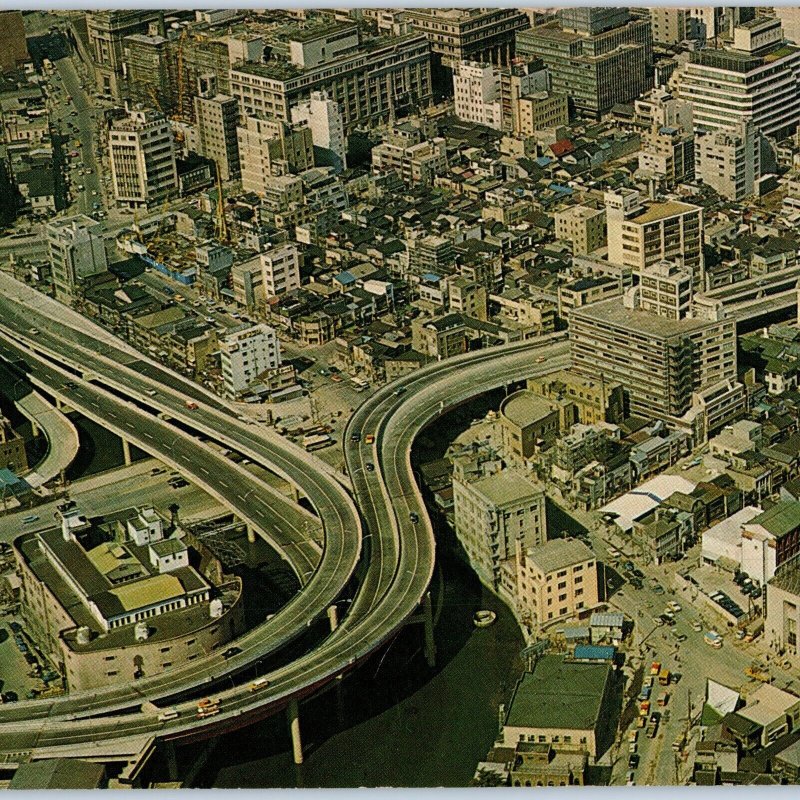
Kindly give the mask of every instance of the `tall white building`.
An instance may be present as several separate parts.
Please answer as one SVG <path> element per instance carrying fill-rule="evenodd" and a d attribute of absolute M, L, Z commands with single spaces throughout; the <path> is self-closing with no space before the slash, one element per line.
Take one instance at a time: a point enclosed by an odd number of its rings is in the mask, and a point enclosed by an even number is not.
<path fill-rule="evenodd" d="M 46 232 L 49 260 L 51 265 L 56 300 L 69 301 L 82 280 L 106 271 L 108 265 L 101 224 L 83 214 L 54 220 L 47 225 Z"/>
<path fill-rule="evenodd" d="M 282 295 L 300 287 L 300 255 L 297 247 L 291 244 L 271 249 L 261 254 L 262 275 L 263 288 L 266 299 Z"/>
<path fill-rule="evenodd" d="M 347 146 L 339 103 L 329 98 L 326 91 L 316 91 L 311 93 L 310 98 L 291 109 L 291 120 L 296 123 L 307 123 L 311 131 L 314 150 L 314 163 L 319 166 L 333 166 L 336 174 L 346 168 L 346 156 Z"/>
<path fill-rule="evenodd" d="M 161 113 L 150 109 L 132 109 L 127 118 L 111 122 L 109 133 L 109 149 L 114 197 L 118 205 L 134 209 L 159 206 L 178 191 L 178 181 L 172 132 L 169 123 Z"/>
<path fill-rule="evenodd" d="M 696 177 L 727 199 L 741 201 L 753 195 L 756 181 L 760 178 L 761 165 L 760 152 L 761 138 L 754 124 L 749 120 L 744 120 L 735 127 L 716 131 L 698 131 L 695 138 Z"/>
<path fill-rule="evenodd" d="M 671 261 L 660 261 L 639 271 L 639 307 L 648 313 L 676 320 L 684 319 L 690 315 L 692 300 L 692 275 Z"/>
<path fill-rule="evenodd" d="M 490 64 L 481 64 L 473 62 L 459 62 L 454 69 L 453 76 L 455 111 L 456 116 L 465 121 L 483 125 L 497 129 L 502 129 L 501 81 L 499 72 Z"/>
<path fill-rule="evenodd" d="M 277 368 L 281 365 L 280 346 L 275 330 L 263 323 L 252 326 L 243 326 L 230 332 L 219 342 L 223 380 L 227 394 L 232 397 L 242 393 L 261 374 L 267 370 Z"/>
<path fill-rule="evenodd" d="M 215 161 L 222 181 L 226 181 L 239 177 L 240 173 L 238 142 L 237 138 L 238 104 L 234 98 L 219 94 L 205 96 L 198 96 L 194 98 L 195 115 L 197 123 L 198 139 L 198 153 Z"/>
<path fill-rule="evenodd" d="M 695 128 L 716 130 L 734 127 L 746 119 L 751 119 L 762 134 L 779 138 L 794 132 L 800 120 L 800 49 L 784 42 L 780 20 L 772 18 L 757 18 L 735 28 L 732 46 L 721 48 L 706 47 L 690 54 L 690 61 L 672 77 L 679 97 L 693 104 Z"/>

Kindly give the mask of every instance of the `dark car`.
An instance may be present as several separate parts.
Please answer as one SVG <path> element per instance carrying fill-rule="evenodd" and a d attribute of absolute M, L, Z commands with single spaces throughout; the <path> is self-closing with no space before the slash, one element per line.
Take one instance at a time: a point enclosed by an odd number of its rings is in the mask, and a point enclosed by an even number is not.
<path fill-rule="evenodd" d="M 635 568 L 635 566 L 632 561 L 628 561 L 630 560 L 624 562 L 622 566 L 624 570 L 628 571 L 633 572 Z"/>
<path fill-rule="evenodd" d="M 6 703 L 17 702 L 19 698 L 16 692 L 12 691 L 8 691 L 2 693 L 1 697 L 3 702 Z"/>
<path fill-rule="evenodd" d="M 357 432 L 354 432 L 351 436 L 351 440 L 352 442 L 357 443 L 361 441 L 361 434 Z"/>
<path fill-rule="evenodd" d="M 228 659 L 242 652 L 241 648 L 237 646 L 234 646 L 227 649 L 223 654 L 223 658 Z"/>
<path fill-rule="evenodd" d="M 639 579 L 640 579 L 644 578 L 644 574 L 641 570 L 637 569 L 633 569 L 632 572 L 635 577 Z"/>
<path fill-rule="evenodd" d="M 409 515 L 410 519 L 413 524 L 417 524 L 419 521 L 419 517 L 416 512 L 411 511 Z"/>
<path fill-rule="evenodd" d="M 628 761 L 628 765 L 630 769 L 637 769 L 640 761 L 640 757 L 638 753 L 630 753 Z"/>
<path fill-rule="evenodd" d="M 365 466 L 366 470 L 370 472 L 373 472 L 375 468 L 374 464 L 371 462 L 367 462 Z"/>

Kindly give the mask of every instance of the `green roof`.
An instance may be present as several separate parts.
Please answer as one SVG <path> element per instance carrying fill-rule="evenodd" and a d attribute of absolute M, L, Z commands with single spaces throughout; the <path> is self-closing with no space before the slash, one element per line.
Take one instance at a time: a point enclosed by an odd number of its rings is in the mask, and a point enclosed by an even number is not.
<path fill-rule="evenodd" d="M 561 655 L 544 655 L 536 662 L 534 671 L 524 675 L 516 688 L 506 720 L 506 725 L 514 727 L 589 730 L 595 728 L 600 717 L 606 686 L 611 677 L 612 668 L 610 664 L 581 663 L 565 661 Z"/>
<path fill-rule="evenodd" d="M 783 537 L 800 526 L 800 502 L 790 501 L 781 501 L 754 518 L 749 525 L 760 525 L 777 538 Z"/>

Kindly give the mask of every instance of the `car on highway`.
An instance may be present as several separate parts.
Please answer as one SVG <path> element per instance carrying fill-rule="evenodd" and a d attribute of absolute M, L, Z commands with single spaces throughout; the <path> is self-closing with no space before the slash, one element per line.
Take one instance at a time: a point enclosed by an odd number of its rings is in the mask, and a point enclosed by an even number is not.
<path fill-rule="evenodd" d="M 186 401 L 185 405 L 187 409 L 192 410 L 196 410 L 200 407 L 199 406 L 196 402 L 192 401 Z"/>
<path fill-rule="evenodd" d="M 257 679 L 250 684 L 249 691 L 254 692 L 266 688 L 270 685 L 270 681 L 266 677 L 262 677 Z"/>
<path fill-rule="evenodd" d="M 149 396 L 156 396 L 158 392 L 154 389 L 150 388 L 145 390 L 145 393 Z"/>
<path fill-rule="evenodd" d="M 357 443 L 361 441 L 361 434 L 357 432 L 354 432 L 351 436 L 351 440 L 352 442 Z"/>
<path fill-rule="evenodd" d="M 628 761 L 628 765 L 630 769 L 637 769 L 640 761 L 640 757 L 638 753 L 630 753 Z"/>
<path fill-rule="evenodd" d="M 38 335 L 40 332 L 37 328 L 33 327 L 29 329 L 29 333 L 32 335 Z"/>
<path fill-rule="evenodd" d="M 223 658 L 228 659 L 242 652 L 241 648 L 237 646 L 234 646 L 227 649 L 223 654 Z"/>
<path fill-rule="evenodd" d="M 372 472 L 375 470 L 375 465 L 371 462 L 367 462 L 365 466 L 365 467 L 367 471 Z"/>
<path fill-rule="evenodd" d="M 407 392 L 407 388 L 402 386 L 397 388 L 394 392 L 395 396 L 399 396 Z"/>
<path fill-rule="evenodd" d="M 413 524 L 417 524 L 419 521 L 419 517 L 417 513 L 412 511 L 409 515 L 410 520 Z"/>
<path fill-rule="evenodd" d="M 540 356 L 535 359 L 536 363 L 544 363 L 546 359 L 545 358 L 544 356 Z"/>
<path fill-rule="evenodd" d="M 373 444 L 375 441 L 375 435 L 373 434 L 367 434 L 364 439 L 365 444 Z"/>

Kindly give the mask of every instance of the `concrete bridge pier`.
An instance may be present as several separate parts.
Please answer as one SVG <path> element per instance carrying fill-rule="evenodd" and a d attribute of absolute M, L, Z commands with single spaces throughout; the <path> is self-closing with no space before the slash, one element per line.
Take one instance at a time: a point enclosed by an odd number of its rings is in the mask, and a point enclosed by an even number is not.
<path fill-rule="evenodd" d="M 291 736 L 292 740 L 293 756 L 294 763 L 297 765 L 303 764 L 303 748 L 301 734 L 299 714 L 299 704 L 297 700 L 293 698 L 288 707 L 287 712 L 289 719 Z"/>
<path fill-rule="evenodd" d="M 422 611 L 424 630 L 424 652 L 427 663 L 430 668 L 436 667 L 436 647 L 434 635 L 433 605 L 430 591 L 427 591 L 423 599 L 423 607 Z"/>
<path fill-rule="evenodd" d="M 130 448 L 130 443 L 124 438 L 121 439 L 123 449 L 124 465 L 127 466 L 131 465 L 132 462 Z"/>
<path fill-rule="evenodd" d="M 338 613 L 336 604 L 329 606 L 327 611 L 330 625 L 331 632 L 334 632 L 338 627 Z"/>
<path fill-rule="evenodd" d="M 166 763 L 169 780 L 176 783 L 179 779 L 177 752 L 176 746 L 172 741 L 167 741 L 164 745 L 165 749 Z"/>

